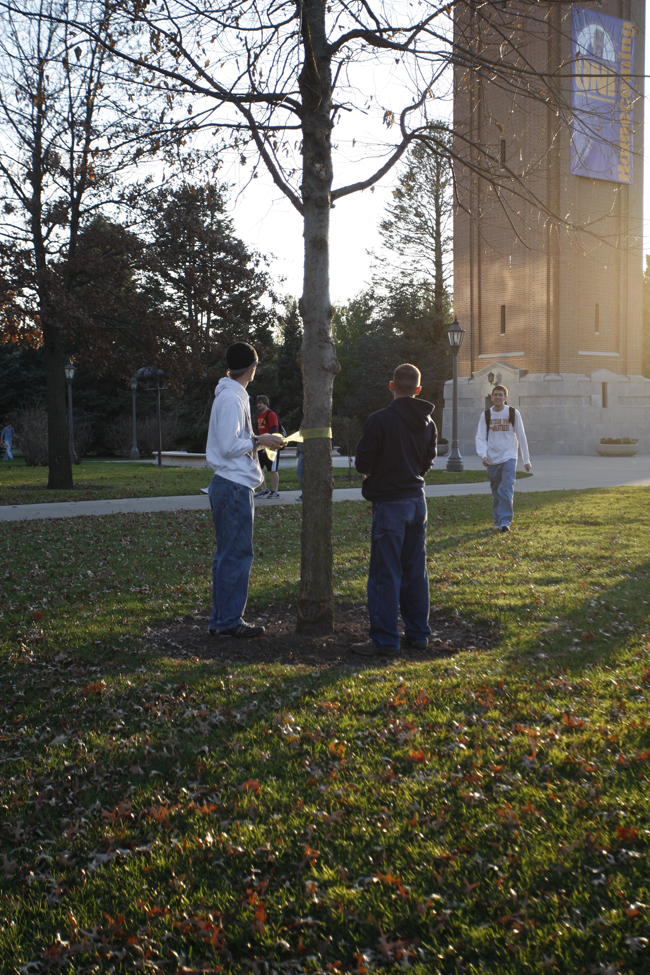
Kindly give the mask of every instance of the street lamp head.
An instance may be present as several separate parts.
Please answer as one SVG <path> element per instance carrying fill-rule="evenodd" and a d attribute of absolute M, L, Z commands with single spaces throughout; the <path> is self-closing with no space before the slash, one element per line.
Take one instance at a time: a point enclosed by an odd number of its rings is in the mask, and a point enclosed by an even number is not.
<path fill-rule="evenodd" d="M 75 374 L 75 367 L 73 363 L 69 360 L 67 364 L 64 367 L 65 378 L 68 382 L 72 382 Z"/>
<path fill-rule="evenodd" d="M 448 340 L 453 352 L 456 353 L 460 350 L 464 337 L 465 331 L 460 325 L 456 315 L 453 322 L 449 327 L 447 331 Z"/>
<path fill-rule="evenodd" d="M 494 385 L 495 379 L 494 373 L 490 372 L 487 376 L 488 381 L 490 385 Z"/>
<path fill-rule="evenodd" d="M 132 392 L 136 392 L 138 387 L 138 379 L 134 375 L 129 381 L 129 385 Z"/>
<path fill-rule="evenodd" d="M 134 378 L 140 381 L 158 381 L 164 378 L 165 374 L 162 369 L 150 367 L 143 367 L 137 371 Z"/>

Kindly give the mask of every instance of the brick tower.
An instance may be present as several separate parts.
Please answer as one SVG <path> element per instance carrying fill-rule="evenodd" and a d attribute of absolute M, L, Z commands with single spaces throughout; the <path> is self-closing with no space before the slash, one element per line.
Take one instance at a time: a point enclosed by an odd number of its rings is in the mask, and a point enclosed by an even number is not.
<path fill-rule="evenodd" d="M 511 391 L 510 403 L 522 408 L 533 452 L 542 453 L 593 453 L 600 436 L 639 436 L 643 452 L 650 452 L 650 381 L 641 378 L 642 301 L 643 99 L 645 5 L 644 0 L 606 0 L 583 3 L 467 0 L 456 8 L 456 50 L 454 112 L 457 200 L 454 231 L 454 309 L 467 333 L 459 358 L 461 451 L 472 451 L 477 417 L 490 390 L 487 374 L 498 374 Z M 451 426 L 445 409 L 445 430 Z"/>

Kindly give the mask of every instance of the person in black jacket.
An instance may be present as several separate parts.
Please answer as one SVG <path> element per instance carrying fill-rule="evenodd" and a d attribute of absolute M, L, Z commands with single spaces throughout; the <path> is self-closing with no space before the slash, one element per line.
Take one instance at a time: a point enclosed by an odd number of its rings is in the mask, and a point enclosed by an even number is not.
<path fill-rule="evenodd" d="M 401 612 L 405 632 L 401 645 L 426 649 L 431 632 L 429 625 L 429 587 L 426 566 L 426 538 L 427 512 L 424 493 L 424 476 L 436 458 L 437 430 L 431 415 L 434 408 L 431 403 L 415 399 L 421 390 L 419 370 L 410 363 L 396 367 L 390 386 L 394 399 L 390 406 L 371 415 L 356 450 L 356 469 L 365 476 L 362 488 L 363 496 L 373 503 L 371 551 L 367 591 L 370 622 L 370 641 L 352 646 L 355 652 L 368 656 L 394 655 L 400 650 L 397 613 Z"/>

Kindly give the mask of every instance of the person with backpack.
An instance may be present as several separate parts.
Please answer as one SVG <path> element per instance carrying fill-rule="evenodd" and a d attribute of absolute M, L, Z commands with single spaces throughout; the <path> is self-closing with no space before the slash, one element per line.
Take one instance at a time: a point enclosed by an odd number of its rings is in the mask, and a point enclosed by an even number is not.
<path fill-rule="evenodd" d="M 479 420 L 475 443 L 477 453 L 486 469 L 491 486 L 493 498 L 494 529 L 503 532 L 508 532 L 513 519 L 513 504 L 518 452 L 520 449 L 526 472 L 532 469 L 527 441 L 521 414 L 513 407 L 506 407 L 508 391 L 505 386 L 498 384 L 492 390 L 491 399 L 493 405 L 482 414 Z"/>
<path fill-rule="evenodd" d="M 279 434 L 286 437 L 286 432 L 279 422 L 277 414 L 270 410 L 269 398 L 263 394 L 259 394 L 256 398 L 258 435 Z M 276 451 L 272 460 L 267 451 L 262 451 L 258 456 L 264 479 L 265 475 L 264 471 L 268 470 L 271 475 L 271 491 L 267 489 L 265 479 L 261 490 L 256 493 L 255 498 L 276 499 L 280 497 L 278 490 L 279 486 L 279 468 L 280 452 Z"/>

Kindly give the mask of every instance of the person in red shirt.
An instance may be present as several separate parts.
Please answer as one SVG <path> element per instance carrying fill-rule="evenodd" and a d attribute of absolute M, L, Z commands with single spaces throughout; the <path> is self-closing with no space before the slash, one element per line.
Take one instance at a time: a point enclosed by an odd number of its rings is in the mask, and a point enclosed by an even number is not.
<path fill-rule="evenodd" d="M 271 475 L 271 492 L 266 487 L 266 481 L 263 489 L 256 493 L 256 497 L 264 497 L 268 499 L 280 498 L 278 491 L 279 485 L 279 475 L 278 471 L 280 452 L 276 452 L 275 458 L 271 460 L 266 451 L 258 451 L 258 459 L 264 476 L 267 469 Z M 256 404 L 258 412 L 257 422 L 259 435 L 279 433 L 279 421 L 276 413 L 270 410 L 269 398 L 265 395 L 261 394 L 256 397 Z"/>

